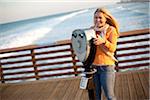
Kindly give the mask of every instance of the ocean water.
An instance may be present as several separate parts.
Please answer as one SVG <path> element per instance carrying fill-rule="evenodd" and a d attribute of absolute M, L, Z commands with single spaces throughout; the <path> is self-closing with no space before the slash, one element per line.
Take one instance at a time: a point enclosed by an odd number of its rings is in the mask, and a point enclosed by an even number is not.
<path fill-rule="evenodd" d="M 93 25 L 93 14 L 96 8 L 88 8 L 90 9 L 86 9 L 65 13 L 63 13 L 55 15 L 51 15 L 38 18 L 34 18 L 15 22 L 3 24 L 0 24 L 0 49 L 1 49 L 24 46 L 29 45 L 47 45 L 56 41 L 67 39 L 70 39 L 73 30 L 78 29 L 87 28 Z M 112 14 L 118 21 L 120 25 L 120 32 L 128 31 L 133 30 L 147 28 L 149 28 L 150 23 L 149 22 L 150 19 L 148 11 L 149 7 L 149 2 L 145 2 L 143 3 L 131 3 L 117 4 L 106 6 L 105 6 Z"/>

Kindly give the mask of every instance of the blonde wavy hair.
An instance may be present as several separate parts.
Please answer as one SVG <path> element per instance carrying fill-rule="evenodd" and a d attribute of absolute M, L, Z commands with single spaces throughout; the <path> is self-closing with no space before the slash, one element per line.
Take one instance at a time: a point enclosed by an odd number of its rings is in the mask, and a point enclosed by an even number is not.
<path fill-rule="evenodd" d="M 116 30 L 119 36 L 119 25 L 117 21 L 116 20 L 106 8 L 98 8 L 98 10 L 97 8 L 94 14 L 94 15 L 98 12 L 102 12 L 104 15 L 107 21 L 105 22 L 108 24 L 116 28 Z"/>

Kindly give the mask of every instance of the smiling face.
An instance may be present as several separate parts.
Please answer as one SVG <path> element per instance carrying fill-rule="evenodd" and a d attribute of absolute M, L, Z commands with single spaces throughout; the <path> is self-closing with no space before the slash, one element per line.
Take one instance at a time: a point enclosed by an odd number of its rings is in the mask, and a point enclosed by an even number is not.
<path fill-rule="evenodd" d="M 103 27 L 106 23 L 106 19 L 103 13 L 101 12 L 96 12 L 94 16 L 94 23 L 97 28 L 99 28 Z"/>

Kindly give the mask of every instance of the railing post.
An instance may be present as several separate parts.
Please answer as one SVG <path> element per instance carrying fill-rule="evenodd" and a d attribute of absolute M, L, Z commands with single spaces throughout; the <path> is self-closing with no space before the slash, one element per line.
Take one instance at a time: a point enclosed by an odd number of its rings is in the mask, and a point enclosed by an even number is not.
<path fill-rule="evenodd" d="M 115 69 L 118 73 L 119 71 L 119 67 L 118 64 L 120 63 L 115 61 Z M 119 61 L 117 58 L 118 58 L 117 55 L 117 49 L 114 53 L 114 57 Z M 118 47 L 118 42 L 117 45 Z"/>
<path fill-rule="evenodd" d="M 119 72 L 119 65 L 118 67 L 119 63 L 120 62 L 115 62 L 115 68 L 116 72 Z"/>
<path fill-rule="evenodd" d="M 75 54 L 72 47 L 72 44 L 70 44 L 71 53 L 73 66 L 75 74 L 76 77 L 78 75 L 77 70 L 76 62 L 75 58 Z"/>
<path fill-rule="evenodd" d="M 36 80 L 39 80 L 38 71 L 37 69 L 35 56 L 34 49 L 31 49 L 32 62 L 33 64 L 35 74 Z"/>
<path fill-rule="evenodd" d="M 0 73 L 1 83 L 5 83 L 3 73 L 2 65 L 1 64 L 1 59 L 0 61 Z"/>
<path fill-rule="evenodd" d="M 115 68 L 116 71 L 119 72 L 119 68 L 118 63 Z"/>

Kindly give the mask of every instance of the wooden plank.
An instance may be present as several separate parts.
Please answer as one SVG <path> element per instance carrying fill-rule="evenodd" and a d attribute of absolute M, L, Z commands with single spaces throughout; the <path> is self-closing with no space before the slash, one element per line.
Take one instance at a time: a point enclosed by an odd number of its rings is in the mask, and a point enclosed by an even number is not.
<path fill-rule="evenodd" d="M 35 76 L 27 76 L 25 77 L 19 77 L 9 78 L 5 78 L 5 81 L 11 81 L 14 80 L 12 81 L 17 80 L 22 80 L 31 79 L 35 79 Z"/>
<path fill-rule="evenodd" d="M 127 79 L 129 90 L 130 91 L 128 91 L 130 96 L 130 100 L 137 100 L 137 95 L 134 82 L 133 77 L 131 72 L 130 71 L 128 75 L 127 73 Z"/>
<path fill-rule="evenodd" d="M 70 43 L 64 43 L 60 44 L 62 43 L 58 44 L 53 43 L 53 44 L 48 45 L 44 46 L 33 45 L 18 47 L 14 48 L 2 49 L 0 50 L 0 54 L 8 53 L 13 52 L 18 52 L 25 51 L 33 49 L 40 49 L 47 48 L 56 47 L 63 46 L 70 45 Z"/>
<path fill-rule="evenodd" d="M 141 39 L 128 40 L 124 41 L 118 42 L 118 45 L 127 44 L 128 43 L 132 43 L 143 42 L 147 41 L 148 43 L 149 39 L 147 36 L 147 38 Z"/>
<path fill-rule="evenodd" d="M 31 98 L 32 99 L 32 96 L 34 96 L 36 98 L 36 95 L 34 94 L 34 90 L 37 88 L 37 85 L 25 85 L 25 84 L 24 85 L 20 85 L 20 88 L 19 87 L 17 93 L 15 94 L 15 98 L 20 100 L 25 99 L 25 98 L 28 99 Z M 41 85 L 38 86 L 38 89 L 41 88 Z M 31 93 L 32 95 L 30 95 Z M 38 90 L 37 90 L 38 91 Z M 29 96 L 30 95 L 30 96 Z"/>
<path fill-rule="evenodd" d="M 68 63 L 72 63 L 72 60 L 68 60 L 66 61 L 62 61 L 56 62 L 46 63 L 40 64 L 36 64 L 37 68 L 39 66 L 44 66 L 53 65 L 64 64 Z"/>
<path fill-rule="evenodd" d="M 122 54 L 117 54 L 117 57 L 122 57 L 135 55 L 148 54 L 149 54 L 149 53 L 148 49 L 147 51 L 142 51 L 130 53 Z"/>
<path fill-rule="evenodd" d="M 88 90 L 83 90 L 81 98 L 81 100 L 89 100 L 88 95 Z M 76 98 L 76 100 L 77 100 L 77 99 Z M 80 100 L 80 99 L 79 98 L 79 100 Z"/>
<path fill-rule="evenodd" d="M 142 48 L 149 48 L 149 44 L 143 44 L 145 45 L 141 45 L 132 47 L 127 47 L 117 48 L 117 51 L 128 50 L 136 49 L 139 48 L 137 49 Z"/>
<path fill-rule="evenodd" d="M 56 56 L 52 57 L 39 58 L 36 58 L 36 61 L 47 60 L 56 59 L 60 59 L 64 58 L 62 59 L 71 57 L 71 54 L 67 54 L 67 55 Z"/>
<path fill-rule="evenodd" d="M 120 87 L 119 91 L 121 94 L 119 98 L 119 100 L 123 100 L 123 95 L 122 97 L 123 93 L 123 79 L 121 74 L 120 76 Z"/>
<path fill-rule="evenodd" d="M 57 41 L 56 44 L 62 44 L 71 43 L 71 40 L 59 40 L 61 41 Z"/>
<path fill-rule="evenodd" d="M 75 100 L 75 97 L 77 89 L 79 89 L 79 82 L 75 80 L 72 80 L 70 85 L 68 89 L 67 89 L 65 94 L 62 98 L 62 100 Z"/>
<path fill-rule="evenodd" d="M 2 49 L 0 50 L 0 54 L 8 53 L 13 52 L 17 52 L 26 51 L 38 46 L 34 45 L 29 45 L 27 46 L 18 47 L 14 48 Z"/>
<path fill-rule="evenodd" d="M 3 68 L 3 70 L 7 70 L 20 69 L 29 68 L 33 68 L 33 65 L 25 65 L 21 66 L 14 66 L 12 67 L 10 66 L 6 68 Z"/>
<path fill-rule="evenodd" d="M 59 81 L 58 82 L 57 88 L 55 88 L 51 94 L 50 93 L 49 99 L 53 99 L 52 98 L 57 100 L 61 100 L 64 95 L 66 92 L 66 91 L 69 87 L 71 83 L 71 81 L 67 80 L 68 81 L 61 80 Z"/>
<path fill-rule="evenodd" d="M 119 99 L 121 96 L 121 92 L 119 91 L 121 87 L 120 82 L 120 74 L 116 73 L 115 84 L 115 88 L 114 92 L 115 92 L 116 99 L 119 100 Z"/>
<path fill-rule="evenodd" d="M 30 57 L 32 55 L 30 54 L 18 54 L 16 55 L 12 55 L 5 57 L 0 57 L 0 59 L 4 59 L 15 58 L 26 57 Z"/>
<path fill-rule="evenodd" d="M 40 49 L 49 48 L 56 47 L 60 47 L 68 45 L 70 45 L 70 41 L 69 43 L 54 43 L 49 45 L 41 46 L 37 46 L 33 48 L 35 49 Z"/>
<path fill-rule="evenodd" d="M 147 84 L 149 84 L 150 78 L 149 80 L 150 75 L 149 77 L 150 70 L 148 70 L 150 69 L 146 70 L 146 73 L 145 71 L 141 73 L 145 74 L 144 75 L 145 81 L 146 79 Z M 150 63 L 149 64 L 150 66 Z"/>
<path fill-rule="evenodd" d="M 51 81 L 49 82 L 48 82 L 46 86 L 41 90 L 38 92 L 41 94 L 39 98 L 36 100 L 51 100 L 52 98 L 50 96 L 53 92 L 56 88 L 57 90 L 57 87 L 59 83 L 59 81 L 53 81 L 55 82 Z M 40 91 L 41 91 L 41 92 L 40 93 Z M 33 100 L 34 100 L 34 99 L 33 98 Z"/>
<path fill-rule="evenodd" d="M 2 100 L 11 100 L 12 98 L 14 98 L 14 100 L 17 100 L 18 96 L 17 93 L 20 93 L 19 89 L 21 88 L 21 86 L 6 85 L 6 86 L 4 86 L 3 91 L 1 91 L 1 95 L 2 95 Z M 22 91 L 21 92 L 22 92 Z M 16 98 L 16 99 L 15 99 Z"/>
<path fill-rule="evenodd" d="M 126 78 L 126 74 L 124 74 L 120 77 L 122 77 L 121 81 L 122 79 L 122 100 L 129 100 L 128 87 L 127 79 Z"/>
<path fill-rule="evenodd" d="M 80 90 L 79 86 L 80 82 L 80 80 L 73 80 L 75 81 L 71 81 L 74 83 L 70 85 L 71 90 L 72 89 L 70 94 L 67 100 L 76 100 L 76 97 L 75 97 L 77 93 L 78 90 Z M 82 89 L 81 91 L 83 91 Z M 67 92 L 67 91 L 66 90 L 66 92 Z M 69 92 L 68 91 L 68 93 L 69 93 Z"/>
<path fill-rule="evenodd" d="M 149 98 L 149 81 L 148 83 L 149 79 L 147 78 L 146 77 L 150 77 L 148 75 L 145 77 L 145 76 L 143 72 L 138 72 L 139 77 L 140 81 L 141 84 L 143 89 L 145 98 L 143 98 L 148 100 Z"/>
<path fill-rule="evenodd" d="M 78 89 L 76 95 L 75 95 L 75 100 L 87 100 L 87 99 L 83 99 L 83 95 L 86 93 L 83 93 L 84 91 L 88 92 L 88 90 L 81 90 L 81 89 Z M 82 94 L 84 94 L 82 95 Z"/>
<path fill-rule="evenodd" d="M 32 84 L 19 84 L 21 85 L 17 84 L 18 85 L 14 84 L 5 86 L 8 88 L 4 89 L 7 91 L 5 91 L 6 95 L 8 93 L 9 96 L 5 96 L 7 97 L 3 100 L 7 99 L 5 100 L 11 100 L 13 96 L 13 100 L 47 100 L 47 99 L 53 91 L 56 87 L 57 89 L 57 86 L 58 82 L 56 81 L 53 82 L 52 80 L 50 83 L 41 82 L 39 83 L 35 83 L 35 82 Z M 6 90 L 7 89 L 9 90 Z"/>
<path fill-rule="evenodd" d="M 63 70 L 72 69 L 73 69 L 73 66 L 67 66 L 69 67 L 65 67 L 55 68 L 50 68 L 38 70 L 38 72 L 53 71 Z"/>
<path fill-rule="evenodd" d="M 26 60 L 14 61 L 3 62 L 0 64 L 4 65 L 11 64 L 24 63 L 29 62 L 27 63 L 32 62 L 32 59 L 26 59 Z"/>
<path fill-rule="evenodd" d="M 70 48 L 68 49 L 57 50 L 49 51 L 41 52 L 35 53 L 35 55 L 39 55 L 48 54 L 54 53 L 67 52 L 71 50 Z"/>
<path fill-rule="evenodd" d="M 31 84 L 33 85 L 29 84 L 24 87 L 24 89 L 25 91 L 20 98 L 20 100 L 24 99 L 25 100 L 30 100 L 28 99 L 35 100 L 40 100 L 47 99 L 51 93 L 52 93 L 55 88 L 57 88 L 58 83 L 54 82 L 51 82 L 51 84 L 42 83 L 38 84 Z"/>
<path fill-rule="evenodd" d="M 26 71 L 14 72 L 4 73 L 3 75 L 7 76 L 8 75 L 12 75 L 21 74 L 25 74 L 34 73 L 34 71 L 30 70 L 32 71 Z"/>
<path fill-rule="evenodd" d="M 149 57 L 144 57 L 142 58 L 137 58 L 133 59 L 135 58 L 132 59 L 119 61 L 119 63 L 125 63 L 132 62 L 141 61 L 145 61 L 150 59 Z"/>
<path fill-rule="evenodd" d="M 128 65 L 123 66 L 119 66 L 119 69 L 124 69 L 131 68 L 135 68 L 142 67 L 149 66 L 149 63 L 139 63 L 141 64 Z"/>
<path fill-rule="evenodd" d="M 39 75 L 40 78 L 44 78 L 49 77 L 57 76 L 70 75 L 76 74 L 75 72 L 64 72 L 62 73 L 51 74 L 43 75 Z M 78 74 L 82 73 L 80 72 L 82 71 L 78 71 L 77 74 Z"/>
<path fill-rule="evenodd" d="M 143 100 L 145 97 L 144 96 L 144 92 L 141 84 L 140 81 L 139 77 L 137 73 L 132 73 L 135 87 L 137 95 L 137 97 L 139 100 Z"/>
<path fill-rule="evenodd" d="M 134 30 L 126 32 L 121 32 L 120 36 L 121 38 L 124 37 L 132 36 L 144 34 L 149 34 L 149 28 L 145 28 L 147 29 Z"/>

